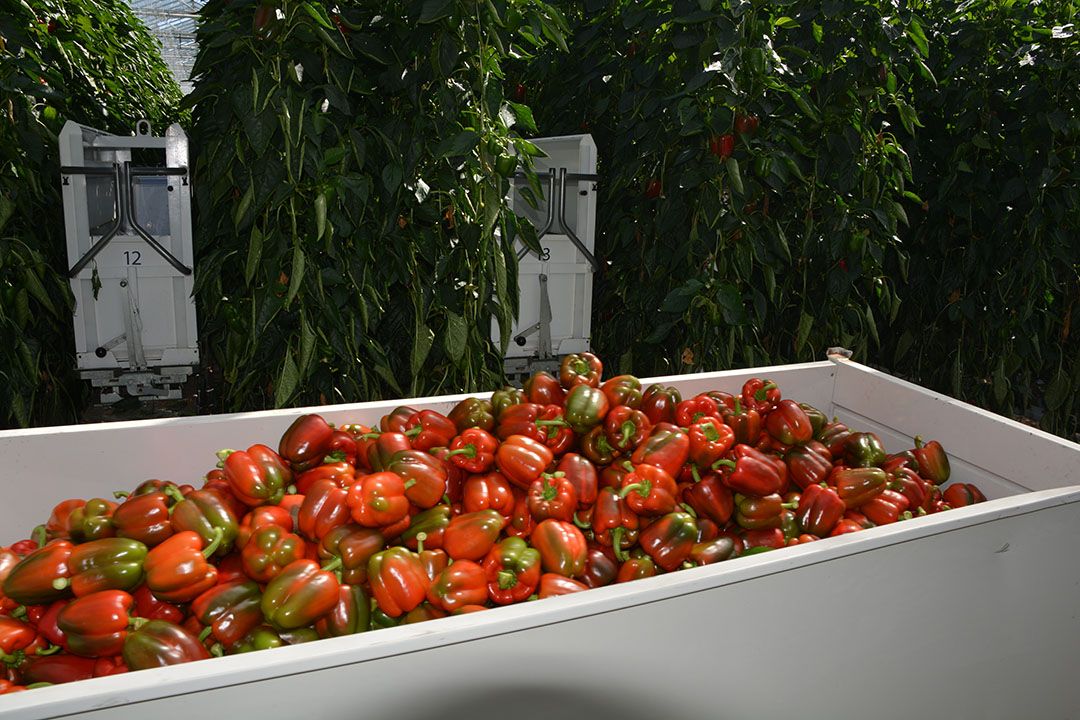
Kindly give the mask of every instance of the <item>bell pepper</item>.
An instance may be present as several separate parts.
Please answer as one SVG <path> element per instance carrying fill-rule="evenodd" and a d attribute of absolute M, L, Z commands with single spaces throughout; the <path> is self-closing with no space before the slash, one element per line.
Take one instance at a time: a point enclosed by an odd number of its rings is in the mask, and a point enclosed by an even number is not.
<path fill-rule="evenodd" d="M 566 395 L 564 390 L 557 379 L 549 373 L 542 371 L 536 371 L 523 384 L 524 393 L 528 402 L 544 405 L 552 404 L 563 405 Z"/>
<path fill-rule="evenodd" d="M 163 620 L 150 620 L 128 635 L 122 646 L 124 664 L 133 671 L 173 665 L 210 658 L 209 654 L 202 642 L 190 632 L 179 625 Z"/>
<path fill-rule="evenodd" d="M 785 503 L 779 494 L 774 493 L 763 496 L 736 496 L 736 506 L 735 521 L 741 527 L 748 530 L 781 527 L 781 514 L 785 508 L 791 509 L 792 505 Z"/>
<path fill-rule="evenodd" d="M 104 590 L 75 599 L 60 611 L 57 621 L 58 627 L 65 635 L 68 649 L 74 654 L 86 657 L 108 657 L 120 654 L 129 626 L 132 622 L 131 611 L 134 601 L 131 595 L 121 590 Z"/>
<path fill-rule="evenodd" d="M 292 474 L 282 458 L 270 448 L 264 445 L 256 444 L 244 451 L 222 450 L 218 454 L 223 461 L 223 470 L 225 478 L 233 494 L 247 506 L 253 507 L 265 504 L 276 504 L 280 502 L 285 493 L 285 489 L 292 481 Z"/>
<path fill-rule="evenodd" d="M 843 456 L 847 465 L 851 467 L 865 468 L 878 466 L 884 462 L 887 455 L 880 439 L 876 434 L 867 432 L 855 432 L 848 437 L 843 446 Z"/>
<path fill-rule="evenodd" d="M 215 489 L 203 489 L 192 492 L 182 501 L 177 503 L 172 510 L 172 524 L 174 532 L 195 531 L 207 543 L 216 542 L 217 554 L 224 555 L 231 551 L 238 532 L 238 519 L 225 496 Z"/>
<path fill-rule="evenodd" d="M 259 528 L 252 534 L 249 541 L 244 547 L 241 554 L 244 570 L 248 577 L 260 583 L 268 583 L 287 566 L 297 560 L 304 558 L 307 550 L 305 540 L 277 525 L 268 525 Z"/>
<path fill-rule="evenodd" d="M 921 437 L 915 436 L 915 447 L 912 451 L 918 464 L 918 471 L 920 476 L 936 485 L 942 485 L 948 481 L 951 473 L 947 455 L 939 442 L 935 440 L 924 444 Z"/>
<path fill-rule="evenodd" d="M 604 426 L 597 426 L 580 439 L 580 451 L 590 461 L 598 465 L 608 465 L 621 453 L 608 440 Z"/>
<path fill-rule="evenodd" d="M 824 482 L 832 470 L 832 464 L 828 458 L 808 447 L 796 447 L 786 454 L 785 459 L 787 463 L 789 478 L 801 489 Z"/>
<path fill-rule="evenodd" d="M 131 496 L 117 507 L 112 516 L 112 521 L 118 537 L 136 540 L 149 547 L 159 544 L 173 534 L 170 511 L 174 499 L 162 492 L 156 491 L 149 493 Z"/>
<path fill-rule="evenodd" d="M 55 685 L 87 679 L 94 677 L 95 662 L 94 658 L 89 658 L 65 654 L 31 657 L 18 669 L 23 683 L 28 684 L 46 683 Z"/>
<path fill-rule="evenodd" d="M 913 450 L 907 450 L 887 455 L 886 460 L 879 466 L 889 474 L 901 468 L 909 469 L 917 474 L 918 470 L 918 463 L 915 457 Z"/>
<path fill-rule="evenodd" d="M 557 573 L 549 573 L 542 574 L 540 580 L 537 590 L 537 597 L 541 599 L 574 593 L 589 589 L 588 585 L 581 582 Z"/>
<path fill-rule="evenodd" d="M 848 439 L 853 433 L 846 425 L 834 421 L 825 425 L 820 434 L 814 438 L 827 447 L 832 458 L 838 458 L 842 456 Z"/>
<path fill-rule="evenodd" d="M 497 471 L 482 475 L 474 475 L 465 481 L 462 504 L 465 513 L 471 513 L 492 508 L 508 518 L 512 514 L 515 500 L 510 483 Z"/>
<path fill-rule="evenodd" d="M 737 444 L 733 451 L 735 462 L 734 470 L 723 476 L 724 483 L 736 492 L 748 495 L 762 496 L 781 492 L 787 484 L 787 467 L 781 459 L 744 444 Z"/>
<path fill-rule="evenodd" d="M 801 495 L 796 513 L 799 526 L 803 532 L 822 537 L 828 535 L 842 518 L 846 508 L 845 503 L 834 489 L 815 484 L 806 487 Z"/>
<path fill-rule="evenodd" d="M 261 606 L 262 594 L 258 585 L 252 581 L 235 581 L 215 586 L 200 595 L 191 603 L 191 612 L 198 622 L 209 629 L 209 633 L 215 641 L 227 647 L 239 642 L 263 622 Z"/>
<path fill-rule="evenodd" d="M 715 465 L 731 449 L 735 441 L 735 436 L 731 428 L 715 417 L 707 417 L 689 425 L 687 433 L 689 441 L 689 447 L 688 460 L 702 472 L 716 469 Z"/>
<path fill-rule="evenodd" d="M 16 618 L 3 615 L 0 615 L 0 663 L 19 664 L 24 660 L 25 650 L 33 645 L 38 636 L 38 631 L 31 625 Z M 0 669 L 4 666 L 0 664 Z"/>
<path fill-rule="evenodd" d="M 731 536 L 721 536 L 709 541 L 700 541 L 694 544 L 689 555 L 689 560 L 698 565 L 706 565 L 731 559 L 738 556 L 741 542 L 737 543 Z"/>
<path fill-rule="evenodd" d="M 451 505 L 443 504 L 423 511 L 411 517 L 409 527 L 400 534 L 400 541 L 412 549 L 416 549 L 420 541 L 418 536 L 423 535 L 423 544 L 430 549 L 438 549 L 442 547 L 446 527 L 448 527 L 452 512 Z M 507 483 L 507 493 L 510 494 L 509 487 Z"/>
<path fill-rule="evenodd" d="M 70 557 L 74 547 L 72 543 L 66 540 L 56 540 L 28 554 L 10 570 L 2 586 L 4 596 L 24 605 L 47 604 L 70 595 L 70 579 L 71 574 Z"/>
<path fill-rule="evenodd" d="M 383 432 L 377 436 L 367 450 L 368 466 L 375 472 L 386 470 L 393 458 L 402 452 L 413 450 L 409 437 L 397 432 Z"/>
<path fill-rule="evenodd" d="M 506 535 L 514 537 L 528 537 L 535 526 L 535 522 L 531 514 L 528 509 L 527 493 L 515 488 L 514 493 L 515 500 L 513 512 L 510 517 L 509 522 L 505 529 Z"/>
<path fill-rule="evenodd" d="M 379 426 L 380 430 L 384 433 L 404 433 L 409 419 L 413 417 L 419 410 L 406 406 L 399 406 L 380 419 Z"/>
<path fill-rule="evenodd" d="M 865 517 L 876 525 L 890 524 L 903 519 L 909 519 L 913 516 L 907 509 L 909 505 L 907 498 L 900 493 L 886 488 L 881 492 L 860 505 L 859 510 Z"/>
<path fill-rule="evenodd" d="M 105 538 L 81 544 L 73 548 L 68 560 L 71 590 L 77 598 L 104 590 L 133 590 L 144 578 L 143 564 L 147 556 L 147 546 L 136 540 L 121 538 Z"/>
<path fill-rule="evenodd" d="M 600 488 L 609 487 L 619 490 L 626 475 L 633 471 L 633 464 L 626 459 L 621 462 L 612 464 L 603 467 L 600 471 L 598 478 L 598 485 Z"/>
<path fill-rule="evenodd" d="M 694 519 L 690 514 L 683 512 L 672 512 L 660 518 L 641 531 L 639 543 L 644 552 L 650 556 L 656 564 L 666 571 L 673 571 L 688 559 L 697 539 L 698 530 Z"/>
<path fill-rule="evenodd" d="M 502 605 L 523 601 L 533 594 L 539 583 L 541 575 L 541 559 L 539 551 L 528 546 L 523 538 L 512 537 L 504 539 L 495 545 L 488 554 L 483 564 L 486 575 L 488 595 L 492 602 Z"/>
<path fill-rule="evenodd" d="M 358 454 L 358 445 L 356 437 L 350 432 L 338 428 L 333 433 L 327 448 L 329 452 L 323 459 L 323 463 L 332 462 L 346 462 L 351 466 L 355 466 Z"/>
<path fill-rule="evenodd" d="M 494 419 L 496 423 L 500 422 L 503 412 L 510 407 L 527 402 L 525 394 L 522 390 L 508 386 L 506 386 L 492 393 L 491 403 Z"/>
<path fill-rule="evenodd" d="M 116 532 L 111 520 L 112 515 L 117 507 L 116 503 L 100 498 L 95 498 L 88 501 L 84 505 L 73 510 L 68 519 L 68 528 L 69 536 L 74 543 L 81 543 L 106 538 L 114 537 Z"/>
<path fill-rule="evenodd" d="M 542 443 L 547 444 L 549 426 L 540 426 L 537 422 L 545 412 L 545 406 L 534 403 L 522 403 L 508 408 L 502 414 L 495 430 L 497 438 L 504 441 L 514 435 L 524 435 Z"/>
<path fill-rule="evenodd" d="M 730 519 L 734 511 L 734 498 L 732 492 L 724 483 L 720 475 L 716 473 L 709 473 L 704 476 L 697 476 L 697 481 L 688 486 L 680 493 L 682 500 L 688 504 L 697 514 L 702 519 L 706 518 L 721 526 L 725 525 Z"/>
<path fill-rule="evenodd" d="M 735 397 L 733 408 L 721 410 L 724 422 L 733 430 L 736 444 L 744 444 L 751 445 L 757 442 L 761 433 L 762 425 L 761 415 L 756 409 L 749 407 L 744 409 L 741 398 Z"/>
<path fill-rule="evenodd" d="M 639 519 L 615 489 L 608 487 L 600 491 L 592 516 L 592 530 L 597 543 L 611 548 L 616 558 L 621 562 L 626 560 L 626 550 L 632 547 L 637 542 L 639 523 Z"/>
<path fill-rule="evenodd" d="M 585 509 L 592 506 L 596 501 L 598 489 L 598 478 L 595 466 L 585 456 L 574 453 L 568 453 L 561 458 L 555 472 L 561 472 L 574 487 L 577 499 L 578 509 Z"/>
<path fill-rule="evenodd" d="M 146 576 L 146 584 L 157 599 L 173 603 L 189 602 L 217 583 L 218 570 L 206 560 L 215 553 L 220 544 L 221 536 L 218 528 L 215 540 L 205 547 L 202 536 L 192 531 L 180 531 L 149 551 L 143 565 Z"/>
<path fill-rule="evenodd" d="M 294 528 L 294 520 L 290 511 L 278 505 L 265 505 L 254 508 L 243 517 L 238 526 L 238 533 L 235 545 L 242 550 L 255 531 L 262 527 L 273 525 L 277 526 L 286 532 L 292 532 Z"/>
<path fill-rule="evenodd" d="M 444 569 L 434 580 L 428 588 L 426 597 L 431 604 L 448 612 L 453 612 L 465 605 L 482 604 L 488 600 L 487 574 L 481 565 L 469 560 L 458 560 Z"/>
<path fill-rule="evenodd" d="M 500 532 L 509 523 L 508 519 L 492 508 L 457 516 L 451 519 L 444 533 L 443 548 L 453 560 L 480 560 L 486 556 L 498 539 Z"/>
<path fill-rule="evenodd" d="M 315 628 L 320 638 L 338 637 L 365 632 L 371 629 L 371 601 L 367 593 L 361 585 L 339 585 L 337 603 L 332 610 L 316 622 Z"/>
<path fill-rule="evenodd" d="M 430 620 L 442 618 L 447 616 L 446 612 L 440 608 L 428 602 L 423 602 L 415 608 L 406 613 L 400 620 L 400 624 L 404 625 L 422 622 L 426 622 Z M 467 605 L 463 607 L 470 607 L 473 605 Z"/>
<path fill-rule="evenodd" d="M 530 542 L 540 553 L 542 566 L 545 571 L 559 574 L 568 577 L 580 576 L 584 573 L 587 547 L 586 539 L 579 529 L 571 523 L 553 519 L 547 519 L 537 523 L 530 536 Z"/>
<path fill-rule="evenodd" d="M 305 496 L 297 517 L 297 526 L 300 534 L 312 542 L 317 542 L 332 530 L 349 522 L 351 518 L 351 509 L 347 501 L 351 488 L 342 488 L 332 481 L 323 479 L 314 483 Z"/>
<path fill-rule="evenodd" d="M 638 548 L 631 555 L 620 567 L 616 579 L 616 583 L 621 583 L 654 576 L 657 574 L 657 568 L 655 563 L 651 557 L 645 553 L 642 549 Z"/>
<path fill-rule="evenodd" d="M 576 385 L 567 394 L 565 400 L 565 418 L 576 433 L 583 434 L 602 423 L 610 409 L 610 404 L 606 396 L 599 388 L 586 385 Z"/>
<path fill-rule="evenodd" d="M 931 494 L 928 487 L 929 483 L 920 477 L 913 468 L 902 466 L 887 472 L 888 478 L 888 489 L 896 491 L 905 496 L 908 501 L 908 508 L 915 514 L 921 515 L 928 513 Z"/>
<path fill-rule="evenodd" d="M 332 571 L 333 563 L 322 569 L 316 561 L 304 559 L 292 562 L 268 583 L 262 597 L 261 606 L 264 617 L 277 630 L 292 630 L 313 624 L 317 620 L 331 611 L 337 603 L 339 583 Z"/>
<path fill-rule="evenodd" d="M 608 398 L 610 404 L 613 408 L 622 405 L 635 409 L 640 409 L 643 397 L 641 381 L 631 375 L 620 375 L 610 379 L 602 384 L 600 388 Z"/>
<path fill-rule="evenodd" d="M 633 471 L 625 476 L 618 496 L 626 500 L 627 506 L 638 515 L 651 516 L 660 516 L 672 512 L 677 505 L 677 485 L 671 475 L 659 467 L 651 465 L 635 465 Z"/>
<path fill-rule="evenodd" d="M 333 528 L 322 537 L 318 547 L 318 556 L 326 561 L 341 560 L 339 569 L 343 582 L 349 585 L 361 585 L 367 581 L 367 570 L 369 558 L 386 547 L 386 539 L 378 530 L 354 524 L 349 524 Z"/>
<path fill-rule="evenodd" d="M 86 501 L 81 499 L 69 499 L 61 501 L 54 506 L 44 526 L 47 540 L 62 539 L 66 540 L 70 539 L 70 519 L 71 513 L 85 505 Z"/>
<path fill-rule="evenodd" d="M 136 616 L 146 619 L 156 619 L 165 620 L 175 623 L 181 623 L 186 615 L 177 605 L 156 599 L 147 585 L 141 584 L 132 594 L 135 602 L 134 607 Z"/>
<path fill-rule="evenodd" d="M 805 414 L 810 422 L 812 430 L 812 438 L 817 438 L 829 421 L 825 414 L 810 404 L 800 402 L 798 404 Z"/>
<path fill-rule="evenodd" d="M 678 405 L 682 400 L 681 394 L 677 388 L 652 384 L 643 393 L 640 409 L 649 419 L 652 424 L 663 422 L 674 423 L 676 419 L 675 411 Z"/>
<path fill-rule="evenodd" d="M 380 472 L 365 476 L 348 489 L 346 500 L 354 521 L 367 527 L 385 527 L 395 524 L 408 515 L 409 502 L 405 495 L 405 481 L 398 475 L 392 472 Z"/>
<path fill-rule="evenodd" d="M 952 508 L 964 507 L 970 505 L 986 501 L 986 497 L 974 484 L 966 483 L 954 483 L 945 489 L 943 493 L 943 500 Z"/>
<path fill-rule="evenodd" d="M 829 534 L 829 537 L 833 537 L 848 533 L 860 531 L 865 529 L 861 524 L 849 519 L 845 518 L 840 520 Z"/>
<path fill-rule="evenodd" d="M 837 493 L 844 502 L 848 509 L 858 508 L 864 503 L 885 490 L 887 483 L 887 475 L 882 469 L 872 468 L 835 468 L 829 477 L 828 484 L 836 488 Z"/>
<path fill-rule="evenodd" d="M 316 414 L 307 414 L 297 417 L 280 438 L 278 453 L 291 467 L 294 472 L 303 472 L 322 463 L 324 458 L 329 452 L 334 430 L 322 417 Z"/>
<path fill-rule="evenodd" d="M 770 380 L 759 378 L 751 378 L 744 383 L 741 392 L 741 402 L 748 409 L 752 409 L 763 415 L 777 406 L 781 399 L 781 392 L 776 383 Z"/>
<path fill-rule="evenodd" d="M 604 433 L 610 445 L 621 452 L 627 452 L 632 450 L 646 438 L 651 430 L 652 426 L 648 418 L 643 412 L 622 405 L 613 407 L 608 413 L 604 421 Z"/>
<path fill-rule="evenodd" d="M 455 405 L 447 416 L 455 425 L 460 434 L 471 428 L 478 428 L 490 433 L 493 429 L 495 423 L 493 405 L 490 400 L 479 398 L 466 398 Z"/>
<path fill-rule="evenodd" d="M 440 413 L 432 410 L 421 410 L 410 417 L 407 421 L 403 434 L 411 438 L 412 449 L 426 451 L 437 446 L 448 446 L 457 433 L 457 428 L 453 421 Z"/>
<path fill-rule="evenodd" d="M 595 354 L 588 352 L 566 355 L 560 363 L 559 372 L 559 380 L 562 387 L 568 391 L 578 385 L 584 385 L 599 389 L 603 370 L 603 365 L 601 361 Z"/>
<path fill-rule="evenodd" d="M 587 552 L 584 575 L 583 573 L 582 580 L 588 587 L 593 588 L 605 586 L 614 582 L 618 572 L 619 564 L 608 554 L 609 550 L 594 545 L 590 545 Z"/>
<path fill-rule="evenodd" d="M 414 609 L 425 600 L 431 580 L 425 572 L 417 555 L 402 547 L 393 547 L 373 555 L 369 561 L 368 574 L 371 589 L 379 608 L 389 617 L 396 618 Z"/>
<path fill-rule="evenodd" d="M 489 471 L 494 463 L 495 453 L 499 444 L 498 440 L 487 431 L 477 428 L 471 428 L 465 430 L 451 441 L 448 456 L 454 464 L 470 473 L 484 473 Z"/>
<path fill-rule="evenodd" d="M 742 537 L 744 548 L 742 555 L 752 554 L 763 549 L 779 549 L 787 546 L 787 540 L 781 528 L 764 528 L 753 530 L 747 530 L 742 533 Z"/>
<path fill-rule="evenodd" d="M 679 429 L 654 428 L 648 438 L 636 448 L 631 456 L 631 461 L 635 466 L 642 465 L 649 465 L 657 467 L 663 470 L 672 477 L 677 476 L 688 459 L 690 450 L 690 440 L 686 432 Z"/>
<path fill-rule="evenodd" d="M 515 435 L 506 439 L 499 447 L 496 453 L 496 465 L 506 479 L 526 491 L 540 476 L 554 460 L 554 456 L 550 449 L 543 444 L 523 435 Z"/>
<path fill-rule="evenodd" d="M 416 554 L 426 574 L 432 581 L 445 569 L 450 565 L 451 561 L 449 557 L 443 549 L 426 549 L 422 540 L 418 538 L 417 545 L 418 551 Z"/>
<path fill-rule="evenodd" d="M 531 485 L 528 494 L 528 504 L 530 512 L 537 521 L 549 518 L 553 518 L 567 522 L 571 521 L 578 506 L 578 501 L 575 487 L 562 473 L 550 474 L 545 473 Z"/>
<path fill-rule="evenodd" d="M 770 436 L 785 445 L 800 445 L 809 441 L 813 438 L 813 426 L 808 416 L 799 404 L 792 400 L 786 399 L 778 402 L 774 409 L 769 412 L 765 419 L 765 427 Z"/>
<path fill-rule="evenodd" d="M 676 423 L 682 427 L 688 427 L 705 419 L 713 418 L 719 421 L 723 418 L 720 409 L 716 401 L 707 395 L 698 395 L 682 401 L 676 407 Z"/>

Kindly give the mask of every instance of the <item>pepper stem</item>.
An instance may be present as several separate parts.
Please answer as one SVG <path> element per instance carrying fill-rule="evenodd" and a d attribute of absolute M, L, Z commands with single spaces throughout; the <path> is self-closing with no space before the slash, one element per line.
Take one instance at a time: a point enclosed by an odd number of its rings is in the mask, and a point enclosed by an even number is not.
<path fill-rule="evenodd" d="M 47 649 L 38 648 L 35 653 L 39 656 L 47 656 L 55 654 L 62 650 L 61 646 L 57 645 L 49 645 L 51 646 Z"/>
<path fill-rule="evenodd" d="M 620 427 L 620 435 L 618 445 L 620 449 L 625 449 L 630 439 L 638 428 L 631 420 L 625 420 Z"/>
<path fill-rule="evenodd" d="M 223 467 L 225 460 L 233 453 L 237 450 L 229 449 L 221 449 L 215 453 L 219 460 L 218 466 L 219 468 Z"/>
<path fill-rule="evenodd" d="M 53 580 L 51 584 L 52 588 L 59 591 L 66 589 L 70 584 L 70 580 L 67 578 L 61 577 Z"/>
<path fill-rule="evenodd" d="M 739 415 L 743 413 L 743 411 L 740 397 L 734 397 L 734 414 Z"/>
<path fill-rule="evenodd" d="M 223 646 L 219 643 L 215 643 L 209 650 L 210 654 L 215 657 L 220 657 L 224 656 L 224 650 Z"/>
<path fill-rule="evenodd" d="M 611 530 L 612 548 L 616 558 L 620 562 L 625 562 L 629 557 L 622 547 L 622 540 L 625 530 L 624 526 L 619 526 Z"/>
<path fill-rule="evenodd" d="M 700 475 L 697 467 L 694 463 L 690 463 L 691 473 L 695 483 L 700 482 L 702 479 Z"/>
<path fill-rule="evenodd" d="M 411 488 L 416 485 L 417 481 L 414 477 L 404 483 L 404 489 L 407 490 Z"/>
<path fill-rule="evenodd" d="M 342 564 L 342 559 L 340 556 L 336 556 L 332 561 L 321 567 L 321 570 L 329 572 L 333 572 L 340 568 Z"/>
<path fill-rule="evenodd" d="M 39 548 L 44 546 L 47 539 L 47 533 L 45 525 L 37 525 L 31 533 L 31 539 L 36 543 Z"/>
<path fill-rule="evenodd" d="M 207 625 L 200 633 L 198 636 L 198 639 L 200 643 L 204 642 L 210 635 L 212 633 L 213 629 L 212 625 Z"/>
<path fill-rule="evenodd" d="M 476 445 L 472 444 L 468 444 L 456 450 L 449 451 L 444 457 L 448 457 L 456 455 L 464 455 L 469 458 L 475 458 L 477 453 Z"/>
<path fill-rule="evenodd" d="M 182 493 L 177 486 L 169 484 L 171 485 L 166 485 L 162 488 L 161 492 L 173 500 L 177 503 L 182 501 L 185 499 Z"/>
<path fill-rule="evenodd" d="M 650 481 L 646 480 L 637 483 L 633 483 L 622 488 L 619 493 L 620 498 L 625 499 L 629 493 L 635 491 L 644 498 L 648 496 L 651 493 L 652 485 Z"/>
<path fill-rule="evenodd" d="M 685 503 L 680 503 L 680 506 L 692 517 L 696 519 L 698 517 L 696 512 L 689 504 Z"/>
<path fill-rule="evenodd" d="M 722 458 L 713 463 L 711 467 L 715 470 L 722 466 L 733 468 L 737 466 L 736 462 L 729 459 Z"/>
<path fill-rule="evenodd" d="M 210 558 L 217 550 L 221 544 L 224 533 L 223 529 L 219 527 L 214 527 L 213 530 L 214 534 L 214 538 L 208 546 L 203 549 L 202 553 L 205 558 Z"/>
<path fill-rule="evenodd" d="M 129 497 L 130 493 L 126 491 L 114 491 L 113 496 L 119 500 L 123 500 Z"/>
<path fill-rule="evenodd" d="M 505 570 L 500 570 L 497 574 L 497 579 L 498 587 L 502 590 L 509 590 L 516 586 L 518 582 L 516 575 L 512 572 Z"/>
<path fill-rule="evenodd" d="M 369 432 L 359 436 L 360 439 L 368 440 L 372 439 L 376 439 L 381 436 L 382 432 Z"/>
<path fill-rule="evenodd" d="M 794 502 L 788 503 L 781 503 L 781 507 L 785 509 L 796 509 L 800 503 Z"/>
<path fill-rule="evenodd" d="M 538 420 L 534 421 L 535 425 L 542 427 L 550 426 L 555 427 L 569 427 L 569 423 L 561 419 L 553 419 L 549 420 Z"/>
<path fill-rule="evenodd" d="M 591 529 L 591 524 L 580 520 L 576 511 L 573 513 L 572 520 L 574 525 L 581 529 Z"/>
<path fill-rule="evenodd" d="M 712 418 L 707 421 L 703 422 L 698 425 L 702 430 L 707 440 L 714 443 L 720 440 L 720 436 Z"/>
<path fill-rule="evenodd" d="M 411 439 L 421 433 L 423 429 L 422 425 L 419 424 L 403 432 L 403 434 Z"/>
<path fill-rule="evenodd" d="M 428 537 L 426 532 L 422 531 L 416 534 L 417 546 L 417 551 L 416 551 L 418 555 L 423 552 L 423 543 Z"/>
<path fill-rule="evenodd" d="M 130 626 L 137 630 L 150 621 L 150 619 L 136 616 L 131 616 L 129 619 Z"/>
<path fill-rule="evenodd" d="M 920 435 L 916 435 L 913 439 L 914 441 L 915 449 L 920 449 L 924 446 L 924 442 Z"/>

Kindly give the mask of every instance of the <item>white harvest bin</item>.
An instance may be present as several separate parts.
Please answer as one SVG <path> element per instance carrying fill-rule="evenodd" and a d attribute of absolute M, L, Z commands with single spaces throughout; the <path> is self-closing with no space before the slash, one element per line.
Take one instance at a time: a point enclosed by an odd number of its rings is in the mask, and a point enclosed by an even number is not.
<path fill-rule="evenodd" d="M 857 428 L 878 431 L 890 452 L 909 447 L 914 433 L 942 441 L 950 456 L 954 480 L 978 483 L 990 502 L 796 547 L 557 598 L 324 641 L 0 696 L 0 718 L 24 720 L 78 716 L 111 720 L 190 717 L 341 718 L 641 718 L 1071 718 L 1080 717 L 1080 486 L 1080 446 L 847 361 L 836 359 L 817 363 L 652 379 L 679 387 L 685 396 L 710 387 L 735 391 L 747 377 L 764 376 L 777 381 L 786 396 L 807 402 Z M 214 464 L 215 449 L 275 441 L 301 409 L 240 414 L 0 432 L 0 454 L 6 474 L 0 518 L 6 542 L 21 537 L 62 498 L 101 496 L 151 477 L 194 483 Z M 332 422 L 371 422 L 403 401 L 310 408 Z M 411 406 L 447 410 L 464 395 L 406 401 Z"/>

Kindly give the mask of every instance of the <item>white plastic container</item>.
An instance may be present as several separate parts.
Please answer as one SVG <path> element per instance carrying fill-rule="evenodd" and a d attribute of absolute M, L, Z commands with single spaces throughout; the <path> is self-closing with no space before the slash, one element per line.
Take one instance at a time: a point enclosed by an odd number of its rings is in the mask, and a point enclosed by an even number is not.
<path fill-rule="evenodd" d="M 0 718 L 311 718 L 642 718 L 1080 718 L 1080 486 L 1080 450 L 1074 444 L 841 359 L 817 363 L 656 379 L 690 394 L 708 388 L 735 390 L 750 376 L 775 379 L 787 396 L 805 401 L 855 427 L 879 432 L 890 451 L 910 446 L 913 433 L 942 441 L 950 455 L 954 480 L 977 483 L 991 499 L 987 503 L 779 551 L 547 600 L 326 641 L 0 696 Z M 7 539 L 19 538 L 65 496 L 90 497 L 152 477 L 194 482 L 214 464 L 214 449 L 275 441 L 300 409 L 221 416 L 0 432 L 6 491 L 0 515 Z M 372 422 L 401 401 L 312 408 L 334 422 Z M 448 410 L 461 396 L 407 401 L 412 406 Z"/>

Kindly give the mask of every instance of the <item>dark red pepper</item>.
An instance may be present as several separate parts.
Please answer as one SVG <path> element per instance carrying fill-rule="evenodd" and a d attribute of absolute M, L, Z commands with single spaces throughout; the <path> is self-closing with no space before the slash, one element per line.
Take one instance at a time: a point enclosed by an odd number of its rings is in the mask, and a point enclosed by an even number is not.
<path fill-rule="evenodd" d="M 306 414 L 297 417 L 281 437 L 278 450 L 279 455 L 290 464 L 293 471 L 302 472 L 322 463 L 325 457 L 329 452 L 334 430 L 321 416 L 314 414 Z"/>

